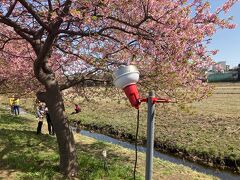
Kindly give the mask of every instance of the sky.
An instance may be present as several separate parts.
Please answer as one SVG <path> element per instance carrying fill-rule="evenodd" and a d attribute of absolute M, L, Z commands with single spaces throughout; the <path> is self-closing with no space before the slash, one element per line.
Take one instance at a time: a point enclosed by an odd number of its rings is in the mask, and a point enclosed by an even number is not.
<path fill-rule="evenodd" d="M 213 56 L 214 61 L 217 62 L 222 61 L 226 61 L 226 65 L 230 65 L 231 68 L 237 66 L 240 62 L 240 2 L 237 2 L 232 8 L 225 16 L 224 14 L 220 17 L 228 17 L 233 16 L 233 22 L 238 26 L 234 29 L 230 29 L 232 30 L 226 29 L 222 30 L 220 28 L 212 38 L 210 45 L 208 45 L 208 49 L 218 49 L 219 51 L 217 55 Z M 211 4 L 211 8 L 215 9 L 221 5 L 222 3 L 223 5 L 224 0 L 210 0 Z"/>

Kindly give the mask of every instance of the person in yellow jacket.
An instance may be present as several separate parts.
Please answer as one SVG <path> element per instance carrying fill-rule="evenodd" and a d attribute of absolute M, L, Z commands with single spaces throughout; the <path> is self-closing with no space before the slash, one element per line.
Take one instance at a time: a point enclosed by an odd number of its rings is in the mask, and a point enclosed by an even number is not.
<path fill-rule="evenodd" d="M 14 111 L 14 107 L 13 109 L 14 106 L 13 104 L 14 102 L 14 97 L 12 95 L 9 99 L 10 111 L 13 115 Z"/>
<path fill-rule="evenodd" d="M 19 115 L 20 111 L 19 113 L 20 99 L 19 98 L 15 96 L 13 102 L 13 107 L 14 113 L 15 115 Z"/>

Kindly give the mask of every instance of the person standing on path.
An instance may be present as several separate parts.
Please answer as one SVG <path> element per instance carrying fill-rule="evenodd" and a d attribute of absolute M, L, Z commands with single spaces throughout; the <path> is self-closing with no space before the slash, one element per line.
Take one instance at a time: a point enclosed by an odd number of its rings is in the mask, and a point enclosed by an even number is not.
<path fill-rule="evenodd" d="M 14 98 L 12 95 L 10 98 L 9 96 L 9 100 L 10 112 L 12 114 L 14 114 L 13 106 Z"/>
<path fill-rule="evenodd" d="M 14 114 L 17 115 L 19 115 L 20 114 L 19 109 L 20 103 L 20 99 L 16 96 L 14 96 L 13 105 Z"/>
<path fill-rule="evenodd" d="M 44 113 L 44 109 L 42 104 L 39 104 L 39 106 L 37 106 L 36 112 L 36 116 L 38 120 L 37 133 L 37 134 L 41 134 L 42 132 L 41 133 L 43 123 Z"/>
<path fill-rule="evenodd" d="M 46 118 L 48 125 L 48 127 L 49 135 L 55 135 L 53 124 L 51 120 L 49 112 L 47 107 L 46 106 L 45 111 Z"/>

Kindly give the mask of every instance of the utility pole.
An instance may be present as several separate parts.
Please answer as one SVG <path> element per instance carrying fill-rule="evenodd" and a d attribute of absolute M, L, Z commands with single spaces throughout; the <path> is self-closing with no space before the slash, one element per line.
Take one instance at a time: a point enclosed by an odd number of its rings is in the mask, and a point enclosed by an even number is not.
<path fill-rule="evenodd" d="M 153 98 L 155 98 L 155 93 L 154 91 L 150 91 L 149 94 L 147 101 L 148 105 L 147 126 L 147 144 L 146 161 L 146 165 L 145 180 L 150 180 L 152 179 L 153 165 L 153 159 L 154 141 L 154 127 L 155 119 L 154 121 L 155 109 L 155 103 L 153 102 Z"/>

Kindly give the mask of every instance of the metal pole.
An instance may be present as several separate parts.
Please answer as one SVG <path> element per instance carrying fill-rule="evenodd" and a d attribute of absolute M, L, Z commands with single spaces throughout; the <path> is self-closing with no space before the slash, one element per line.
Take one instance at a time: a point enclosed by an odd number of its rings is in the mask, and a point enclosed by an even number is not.
<path fill-rule="evenodd" d="M 146 165 L 145 180 L 150 180 L 152 179 L 153 163 L 153 158 L 154 140 L 154 120 L 155 108 L 155 104 L 153 103 L 152 98 L 155 97 L 155 93 L 154 91 L 150 91 L 149 93 L 148 100 L 148 108 L 147 125 L 147 143 L 146 160 Z"/>

